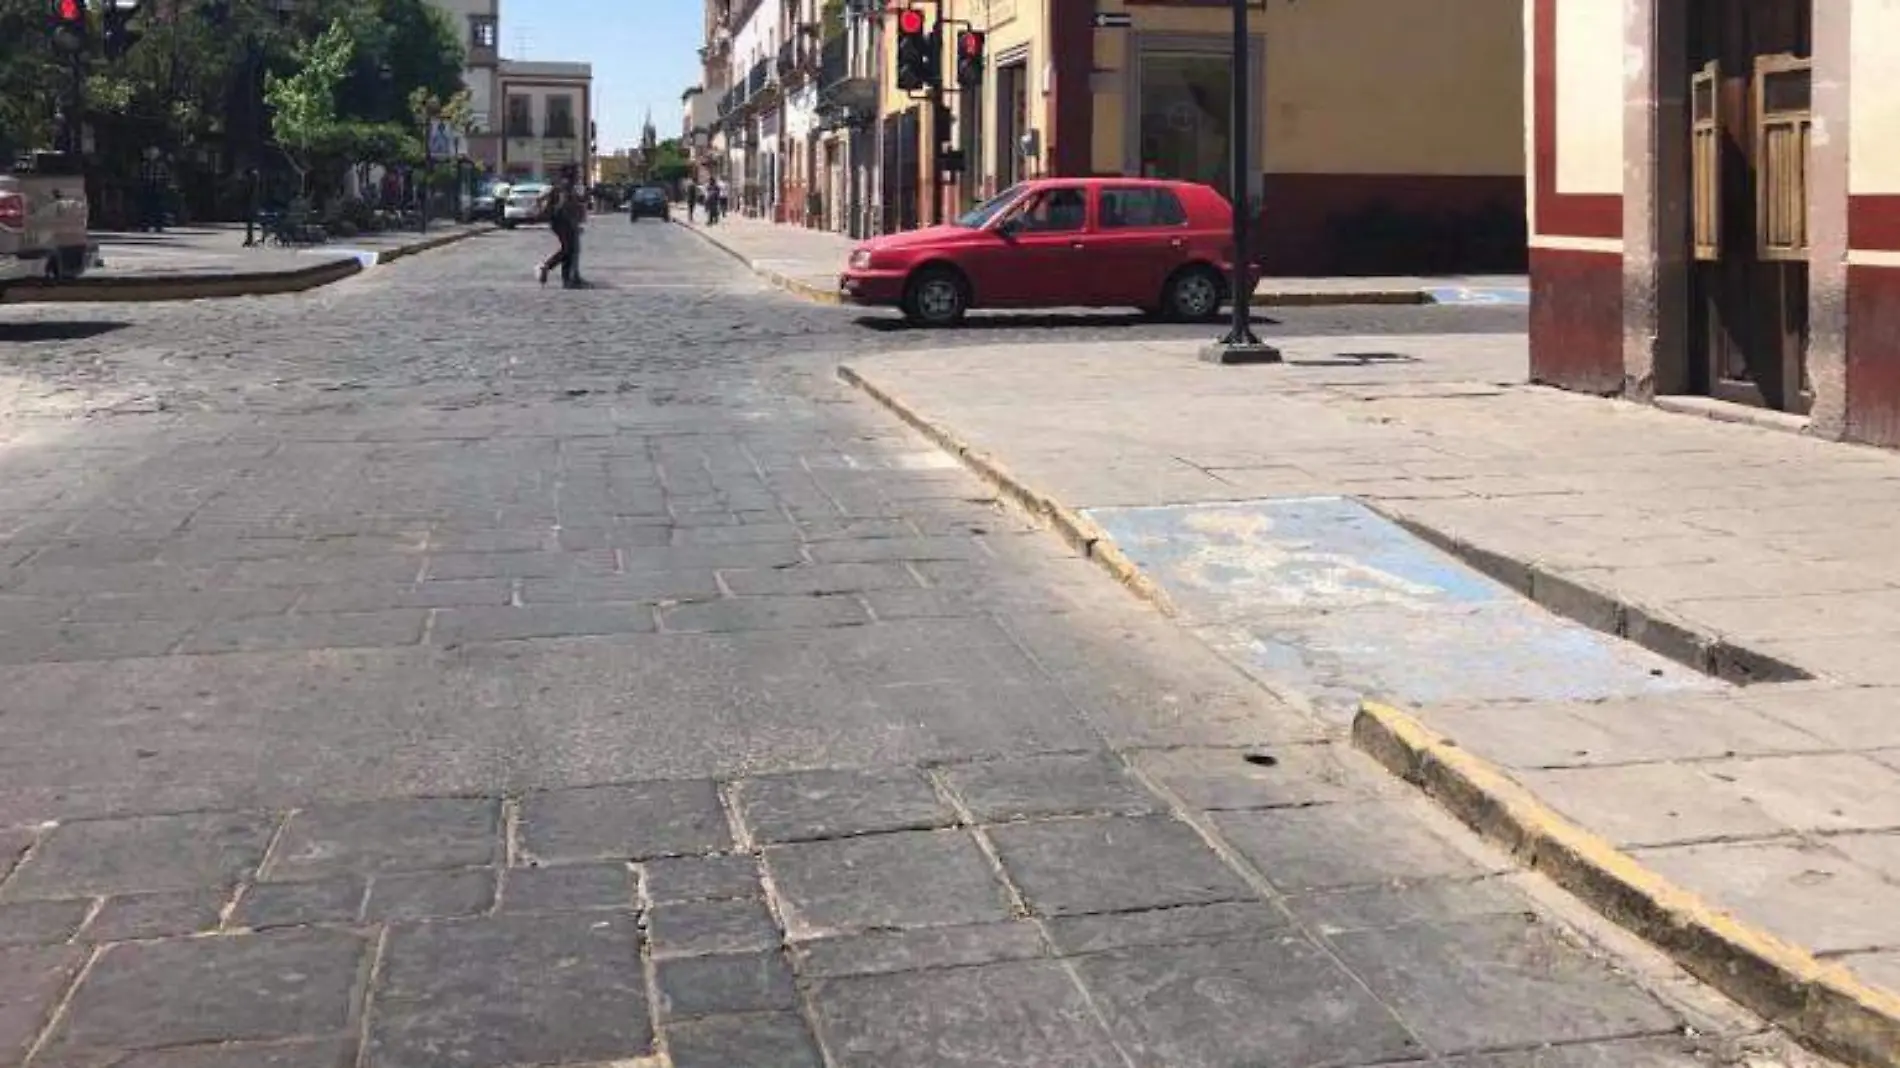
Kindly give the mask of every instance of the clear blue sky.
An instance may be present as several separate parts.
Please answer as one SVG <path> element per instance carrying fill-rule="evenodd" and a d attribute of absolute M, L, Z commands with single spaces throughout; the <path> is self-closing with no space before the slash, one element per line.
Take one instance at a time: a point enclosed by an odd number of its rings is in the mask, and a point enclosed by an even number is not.
<path fill-rule="evenodd" d="M 702 43 L 704 0 L 501 0 L 501 51 L 505 58 L 591 62 L 601 152 L 636 147 L 648 108 L 662 139 L 680 135 L 682 92 L 700 79 L 697 49 Z"/>

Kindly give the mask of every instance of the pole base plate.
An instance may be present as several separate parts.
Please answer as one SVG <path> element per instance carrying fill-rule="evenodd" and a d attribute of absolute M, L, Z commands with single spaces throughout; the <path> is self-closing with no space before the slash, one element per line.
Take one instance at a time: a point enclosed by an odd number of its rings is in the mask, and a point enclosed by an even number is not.
<path fill-rule="evenodd" d="M 1226 365 L 1275 364 L 1284 362 L 1283 355 L 1280 349 L 1272 345 L 1257 341 L 1242 343 L 1232 343 L 1225 341 L 1217 341 L 1203 346 L 1199 351 L 1199 358 L 1202 362 Z"/>

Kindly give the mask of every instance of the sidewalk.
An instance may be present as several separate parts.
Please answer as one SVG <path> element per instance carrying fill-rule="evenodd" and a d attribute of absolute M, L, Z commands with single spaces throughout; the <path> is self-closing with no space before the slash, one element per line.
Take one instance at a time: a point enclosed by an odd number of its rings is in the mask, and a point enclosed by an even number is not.
<path fill-rule="evenodd" d="M 855 360 L 843 373 L 991 477 L 1272 690 L 1295 699 L 1530 864 L 1675 955 L 1696 974 L 1827 1051 L 1861 1063 L 1900 1064 L 1900 564 L 1887 528 L 1900 510 L 1900 456 L 1525 386 L 1523 337 L 1284 339 L 1288 364 L 1240 369 L 1198 364 L 1192 344 L 1156 342 L 900 353 Z"/>
<path fill-rule="evenodd" d="M 485 232 L 493 227 L 445 222 L 433 225 L 427 235 L 410 231 L 367 234 L 302 248 L 244 247 L 245 227 L 240 224 L 211 224 L 170 229 L 162 233 L 95 232 L 103 263 L 79 279 L 50 287 L 30 283 L 9 287 L 3 303 L 170 300 L 296 292 L 332 283 L 367 269 Z"/>
<path fill-rule="evenodd" d="M 838 276 L 857 241 L 839 234 L 730 216 L 712 228 L 686 219 L 683 206 L 675 205 L 675 221 L 698 233 L 751 267 L 774 285 L 816 302 L 838 303 Z M 1272 278 L 1261 281 L 1253 302 L 1260 306 L 1296 306 L 1394 304 L 1528 304 L 1528 284 L 1523 276 L 1480 276 L 1433 278 L 1405 276 L 1378 278 Z"/>

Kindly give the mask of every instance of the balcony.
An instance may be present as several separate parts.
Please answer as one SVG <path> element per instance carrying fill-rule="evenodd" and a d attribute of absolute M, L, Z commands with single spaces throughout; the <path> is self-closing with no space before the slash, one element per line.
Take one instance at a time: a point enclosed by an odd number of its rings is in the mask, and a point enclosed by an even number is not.
<path fill-rule="evenodd" d="M 750 102 L 762 96 L 774 82 L 771 60 L 761 59 L 753 67 L 746 78 L 746 100 Z"/>
<path fill-rule="evenodd" d="M 855 73 L 850 38 L 844 34 L 824 40 L 819 77 L 821 106 L 831 112 L 875 112 L 878 100 L 878 87 L 875 80 Z"/>

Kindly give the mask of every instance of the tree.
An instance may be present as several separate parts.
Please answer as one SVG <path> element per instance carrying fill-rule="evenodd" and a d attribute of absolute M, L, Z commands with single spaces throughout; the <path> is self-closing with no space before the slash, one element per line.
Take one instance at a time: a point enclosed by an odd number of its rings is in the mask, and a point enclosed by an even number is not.
<path fill-rule="evenodd" d="M 46 5 L 42 0 L 0 0 L 0 63 L 0 161 L 10 162 L 17 153 L 53 145 L 55 100 L 64 95 L 48 89 L 67 85 L 60 61 L 54 53 L 45 29 Z"/>
<path fill-rule="evenodd" d="M 279 147 L 299 175 L 300 185 L 307 186 L 309 175 L 321 154 L 334 150 L 344 132 L 339 121 L 336 96 L 337 88 L 347 73 L 355 46 L 344 20 L 336 20 L 312 43 L 298 50 L 299 70 L 286 78 L 268 73 L 265 83 L 265 100 L 272 110 L 272 130 Z"/>

